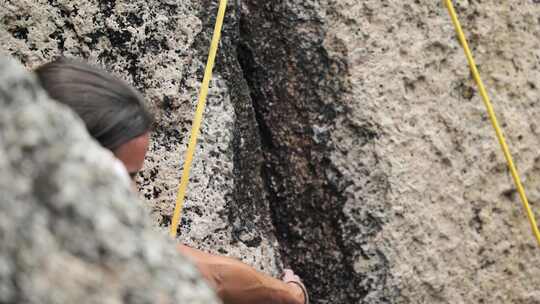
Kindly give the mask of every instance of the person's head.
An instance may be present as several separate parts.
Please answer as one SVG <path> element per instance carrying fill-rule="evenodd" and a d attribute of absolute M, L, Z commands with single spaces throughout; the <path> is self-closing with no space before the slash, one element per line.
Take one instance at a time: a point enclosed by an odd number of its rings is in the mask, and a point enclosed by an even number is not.
<path fill-rule="evenodd" d="M 148 145 L 150 130 L 153 122 L 153 118 L 144 105 L 144 101 L 141 95 L 126 83 L 114 77 L 108 73 L 100 69 L 78 61 L 62 58 L 46 64 L 36 69 L 37 76 L 43 87 L 52 98 L 61 103 L 68 106 L 82 118 L 90 135 L 94 138 L 104 147 L 112 151 L 118 159 L 122 161 L 132 177 L 139 171 L 142 166 Z"/>

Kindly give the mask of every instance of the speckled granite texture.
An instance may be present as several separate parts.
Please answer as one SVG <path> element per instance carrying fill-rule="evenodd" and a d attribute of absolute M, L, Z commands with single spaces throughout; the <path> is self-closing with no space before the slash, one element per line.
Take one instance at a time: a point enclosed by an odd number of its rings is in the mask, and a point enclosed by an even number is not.
<path fill-rule="evenodd" d="M 283 265 L 292 266 L 305 279 L 317 303 L 539 303 L 540 257 L 507 171 L 442 1 L 352 0 L 307 0 L 275 1 L 239 0 L 230 2 L 218 62 L 187 201 L 181 240 L 204 249 L 237 257 L 275 276 Z M 1 1 L 6 10 L 0 12 L 2 49 L 32 67 L 59 54 L 80 56 L 103 65 L 141 89 L 159 118 L 146 168 L 138 180 L 157 225 L 168 225 L 217 5 L 217 1 L 85 1 Z M 459 1 L 457 7 L 527 188 L 534 210 L 538 210 L 540 170 L 538 117 L 539 113 L 540 5 L 532 1 Z"/>

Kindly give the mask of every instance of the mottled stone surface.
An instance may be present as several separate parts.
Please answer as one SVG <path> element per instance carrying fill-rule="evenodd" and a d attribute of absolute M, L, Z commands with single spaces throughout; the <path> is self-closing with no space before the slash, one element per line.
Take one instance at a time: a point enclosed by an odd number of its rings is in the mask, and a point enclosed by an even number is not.
<path fill-rule="evenodd" d="M 213 19 L 217 9 L 215 1 L 131 1 L 97 0 L 80 2 L 69 0 L 10 1 L 0 0 L 0 26 L 1 50 L 16 57 L 28 67 L 33 68 L 60 55 L 82 58 L 102 66 L 129 82 L 142 91 L 157 120 L 145 169 L 138 178 L 142 196 L 151 209 L 155 224 L 165 227 L 170 224 L 186 146 L 213 27 Z M 180 238 L 183 242 L 205 250 L 240 258 L 252 265 L 275 275 L 279 273 L 280 261 L 266 201 L 262 190 L 260 172 L 262 157 L 257 152 L 260 146 L 252 115 L 251 102 L 235 56 L 231 56 L 237 36 L 236 3 L 231 3 L 220 53 L 228 55 L 221 58 L 211 89 L 187 198 Z M 236 170 L 248 173 L 235 175 Z"/>
<path fill-rule="evenodd" d="M 391 0 L 309 0 L 273 1 L 239 0 L 230 2 L 218 62 L 187 201 L 181 238 L 190 244 L 215 252 L 236 256 L 272 274 L 278 273 L 282 264 L 293 266 L 306 280 L 316 303 L 540 303 L 538 266 L 540 257 L 489 124 L 442 1 L 414 2 Z M 0 1 L 7 9 L 0 12 L 2 49 L 32 67 L 60 53 L 83 57 L 102 64 L 141 89 L 159 118 L 146 168 L 139 178 L 142 192 L 152 209 L 155 222 L 165 227 L 169 224 L 186 143 L 218 1 L 85 1 Z M 534 209 L 538 210 L 540 171 L 538 117 L 539 111 L 540 5 L 532 1 L 458 1 L 458 10 L 522 174 Z"/>
<path fill-rule="evenodd" d="M 33 76 L 13 61 L 0 56 L 0 171 L 0 191 L 2 195 L 0 201 L 0 303 L 198 303 L 203 304 L 218 303 L 212 291 L 202 280 L 193 266 L 177 253 L 174 242 L 152 229 L 146 210 L 131 189 L 130 178 L 110 152 L 104 150 L 89 137 L 82 123 L 76 115 L 48 98 Z"/>
<path fill-rule="evenodd" d="M 319 303 L 539 303 L 539 251 L 532 236 L 481 101 L 470 79 L 465 60 L 442 2 L 366 1 L 278 1 L 266 2 L 243 0 L 241 36 L 245 71 L 252 90 L 268 165 L 266 181 L 272 194 L 279 238 L 288 258 L 309 282 Z M 538 148 L 540 143 L 536 123 L 539 113 L 539 5 L 533 2 L 487 1 L 457 1 L 463 21 L 529 192 L 533 208 L 538 209 Z"/>

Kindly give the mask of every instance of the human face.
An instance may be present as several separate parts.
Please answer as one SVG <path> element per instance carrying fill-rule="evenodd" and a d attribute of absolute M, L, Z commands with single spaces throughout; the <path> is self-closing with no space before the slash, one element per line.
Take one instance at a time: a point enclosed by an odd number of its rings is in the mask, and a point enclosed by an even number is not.
<path fill-rule="evenodd" d="M 116 157 L 123 163 L 132 179 L 136 176 L 136 175 L 142 168 L 147 150 L 149 145 L 149 134 L 148 132 L 123 144 L 115 150 L 113 152 Z"/>

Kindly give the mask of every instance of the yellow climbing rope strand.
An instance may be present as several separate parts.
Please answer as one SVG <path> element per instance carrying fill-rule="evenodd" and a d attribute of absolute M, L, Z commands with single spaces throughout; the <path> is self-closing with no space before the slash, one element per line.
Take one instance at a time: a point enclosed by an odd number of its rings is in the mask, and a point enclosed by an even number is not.
<path fill-rule="evenodd" d="M 209 86 L 212 77 L 212 73 L 216 57 L 225 15 L 227 0 L 221 0 L 220 3 L 212 40 L 207 63 L 194 119 L 188 147 L 186 153 L 182 176 L 178 191 L 175 209 L 170 229 L 170 235 L 176 239 L 178 226 L 181 219 L 181 214 L 183 207 L 185 196 L 190 174 L 193 157 L 195 152 L 196 146 L 207 98 Z"/>
<path fill-rule="evenodd" d="M 536 223 L 535 217 L 531 209 L 523 186 L 519 175 L 515 166 L 507 144 L 498 122 L 492 105 L 478 70 L 471 51 L 468 44 L 453 5 L 452 0 L 444 0 L 449 13 L 456 30 L 458 37 L 465 52 L 471 71 L 476 82 L 485 105 L 489 116 L 497 137 L 502 149 L 515 184 L 528 218 L 530 225 L 538 243 L 540 246 L 540 232 Z"/>

